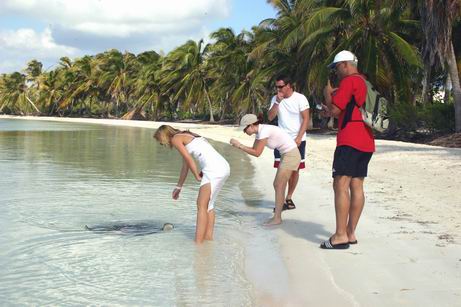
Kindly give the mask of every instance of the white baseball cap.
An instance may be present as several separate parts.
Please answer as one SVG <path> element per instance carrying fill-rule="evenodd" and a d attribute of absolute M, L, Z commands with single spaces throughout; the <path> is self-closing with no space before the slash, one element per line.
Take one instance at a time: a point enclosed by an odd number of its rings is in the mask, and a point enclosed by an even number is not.
<path fill-rule="evenodd" d="M 241 119 L 239 127 L 240 130 L 244 130 L 248 125 L 253 124 L 259 121 L 256 115 L 252 114 L 245 114 Z"/>
<path fill-rule="evenodd" d="M 357 63 L 358 61 L 357 57 L 351 52 L 346 50 L 343 50 L 336 54 L 332 63 L 328 65 L 328 68 L 332 68 L 331 69 L 335 67 L 336 63 L 347 61 L 353 61 Z"/>

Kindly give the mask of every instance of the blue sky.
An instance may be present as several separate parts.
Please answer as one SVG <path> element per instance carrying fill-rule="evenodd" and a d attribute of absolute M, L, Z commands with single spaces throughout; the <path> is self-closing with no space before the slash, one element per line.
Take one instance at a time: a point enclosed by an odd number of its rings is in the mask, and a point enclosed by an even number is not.
<path fill-rule="evenodd" d="M 218 20 L 210 24 L 210 28 L 217 28 L 225 26 L 231 26 L 235 31 L 239 32 L 243 29 L 250 30 L 252 26 L 257 25 L 261 21 L 267 18 L 272 18 L 276 16 L 276 12 L 272 6 L 268 4 L 265 0 L 234 0 L 230 1 L 231 5 L 231 11 L 229 17 Z"/>
<path fill-rule="evenodd" d="M 197 40 L 201 38 L 207 39 L 210 33 L 221 27 L 232 27 L 237 34 L 244 29 L 249 30 L 264 19 L 275 17 L 276 11 L 264 0 L 129 0 L 0 0 L 0 74 L 23 70 L 29 60 L 35 59 L 43 63 L 44 69 L 53 68 L 62 56 L 73 58 L 88 54 L 95 54 L 111 48 L 137 53 L 147 50 L 153 50 L 166 53 L 189 39 Z"/>

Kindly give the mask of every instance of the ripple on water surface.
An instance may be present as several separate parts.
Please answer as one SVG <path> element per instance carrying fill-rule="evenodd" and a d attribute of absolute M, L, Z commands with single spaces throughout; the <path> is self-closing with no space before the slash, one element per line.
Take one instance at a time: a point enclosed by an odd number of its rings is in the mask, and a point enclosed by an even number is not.
<path fill-rule="evenodd" d="M 238 306 L 251 305 L 254 300 L 253 288 L 245 275 L 245 247 L 249 235 L 255 235 L 259 228 L 243 227 L 250 219 L 241 216 L 242 202 L 240 191 L 241 180 L 248 177 L 249 161 L 218 148 L 230 162 L 233 174 L 221 193 L 217 204 L 216 241 L 197 247 L 193 242 L 195 230 L 197 183 L 190 179 L 186 183 L 178 201 L 171 201 L 171 192 L 176 183 L 182 161 L 177 153 L 155 146 L 151 130 L 141 129 L 42 122 L 25 124 L 21 121 L 0 122 L 0 158 L 0 172 L 9 175 L 0 177 L 0 230 L 3 234 L 0 238 L 0 305 L 181 305 Z M 175 226 L 171 231 L 161 231 L 166 222 Z"/>

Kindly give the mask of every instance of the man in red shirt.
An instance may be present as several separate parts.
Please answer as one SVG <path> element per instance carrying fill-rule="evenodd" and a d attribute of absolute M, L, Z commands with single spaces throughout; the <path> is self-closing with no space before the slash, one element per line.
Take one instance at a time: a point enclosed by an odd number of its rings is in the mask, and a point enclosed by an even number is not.
<path fill-rule="evenodd" d="M 368 164 L 375 149 L 374 137 L 370 128 L 363 122 L 359 107 L 365 103 L 366 99 L 367 89 L 364 77 L 359 74 L 357 67 L 358 60 L 354 54 L 345 50 L 338 53 L 329 67 L 334 69 L 340 81 L 338 89 L 333 89 L 329 81 L 324 91 L 325 100 L 324 111 L 324 116 L 333 116 L 338 118 L 337 146 L 334 155 L 333 170 L 336 220 L 336 230 L 334 235 L 328 240 L 321 243 L 320 247 L 324 249 L 346 249 L 351 244 L 357 244 L 355 232 L 365 201 L 363 187 L 364 179 L 367 175 Z"/>

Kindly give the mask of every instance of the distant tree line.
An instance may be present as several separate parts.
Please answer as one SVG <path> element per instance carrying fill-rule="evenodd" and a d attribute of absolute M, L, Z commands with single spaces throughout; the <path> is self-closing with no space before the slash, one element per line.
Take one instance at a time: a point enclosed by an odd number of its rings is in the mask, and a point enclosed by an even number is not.
<path fill-rule="evenodd" d="M 297 90 L 305 94 L 312 103 L 321 103 L 323 90 L 329 75 L 327 67 L 337 52 L 345 49 L 354 52 L 359 60 L 359 68 L 390 102 L 392 123 L 396 129 L 423 129 L 461 132 L 461 93 L 460 80 L 461 58 L 461 8 L 458 0 L 416 0 L 412 1 L 394 0 L 303 0 L 267 1 L 277 9 L 277 18 L 262 20 L 259 25 L 237 34 L 231 28 L 222 28 L 212 33 L 210 43 L 189 40 L 164 56 L 152 50 L 137 55 L 112 49 L 95 55 L 72 59 L 63 56 L 55 69 L 45 71 L 38 60 L 31 60 L 23 71 L 0 75 L 0 114 L 23 114 L 164 120 L 201 119 L 211 121 L 236 121 L 246 112 L 258 113 L 267 111 L 269 98 L 274 92 L 274 77 L 280 73 L 290 74 L 295 81 Z"/>

